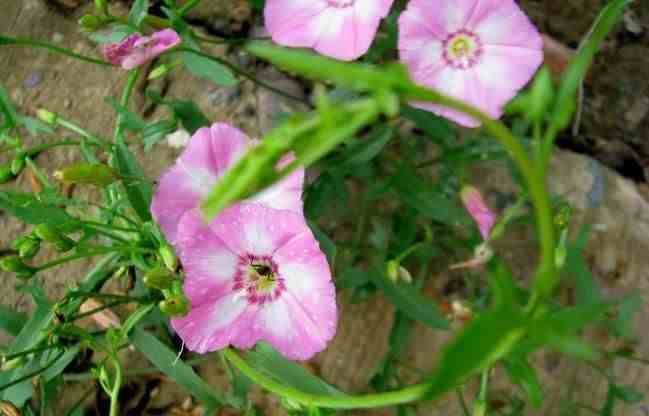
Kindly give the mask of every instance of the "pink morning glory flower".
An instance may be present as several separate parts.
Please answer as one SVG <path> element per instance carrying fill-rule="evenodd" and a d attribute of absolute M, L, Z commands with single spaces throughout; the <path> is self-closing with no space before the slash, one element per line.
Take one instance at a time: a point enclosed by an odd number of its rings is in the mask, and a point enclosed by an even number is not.
<path fill-rule="evenodd" d="M 387 16 L 394 0 L 266 0 L 264 13 L 266 27 L 275 42 L 286 46 L 311 48 L 322 54 L 341 60 L 355 60 L 367 52 L 377 32 L 381 19 Z"/>
<path fill-rule="evenodd" d="M 531 78 L 543 61 L 543 41 L 538 31 L 513 0 L 411 0 L 399 21 L 399 44 L 400 58 L 407 66 L 413 80 L 419 84 L 432 88 L 477 107 L 493 118 L 500 118 L 504 106 Z M 461 113 L 438 105 L 427 103 L 413 103 L 413 105 L 453 120 L 462 125 L 469 127 L 479 127 L 479 121 Z"/>
<path fill-rule="evenodd" d="M 491 230 L 496 222 L 496 214 L 490 210 L 479 191 L 474 186 L 464 186 L 460 193 L 461 199 L 465 208 L 478 226 L 483 240 L 488 240 Z"/>
<path fill-rule="evenodd" d="M 260 340 L 268 342 L 287 358 L 297 360 L 306 360 L 323 349 L 335 333 L 337 320 L 335 292 L 326 258 L 301 215 L 290 211 L 273 209 L 262 205 L 241 203 L 227 208 L 208 225 L 202 219 L 196 210 L 185 215 L 179 225 L 178 242 L 186 275 L 184 291 L 191 303 L 189 315 L 171 320 L 172 326 L 189 349 L 201 353 L 218 350 L 230 345 L 243 349 L 250 348 Z"/>
<path fill-rule="evenodd" d="M 179 44 L 181 40 L 177 33 L 170 28 L 155 32 L 150 36 L 143 36 L 138 33 L 131 34 L 122 41 L 104 46 L 102 51 L 105 58 L 112 64 L 128 70 L 138 67 L 155 58 L 167 50 Z"/>
<path fill-rule="evenodd" d="M 160 178 L 157 190 L 153 198 L 151 209 L 153 216 L 160 226 L 168 241 L 175 244 L 178 224 L 184 214 L 198 206 L 201 200 L 205 198 L 221 176 L 239 160 L 255 143 L 238 129 L 225 123 L 215 123 L 211 127 L 198 129 L 191 138 L 187 146 L 174 165 Z M 278 183 L 248 199 L 276 209 L 289 210 L 301 214 L 302 210 L 301 196 L 304 177 L 304 169 L 298 169 Z"/>

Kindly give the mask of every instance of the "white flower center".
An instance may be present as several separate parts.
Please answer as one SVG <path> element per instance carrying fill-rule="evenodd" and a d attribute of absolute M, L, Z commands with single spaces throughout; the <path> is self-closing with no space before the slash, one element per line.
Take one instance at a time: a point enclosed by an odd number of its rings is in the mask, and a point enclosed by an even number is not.
<path fill-rule="evenodd" d="M 239 258 L 233 289 L 240 296 L 246 298 L 249 304 L 261 305 L 278 299 L 285 290 L 285 286 L 284 279 L 279 276 L 277 266 L 270 256 L 257 256 L 248 254 Z"/>
<path fill-rule="evenodd" d="M 345 8 L 353 6 L 355 0 L 326 0 L 327 4 L 331 7 L 338 8 Z"/>
<path fill-rule="evenodd" d="M 449 35 L 443 43 L 443 57 L 446 63 L 452 67 L 458 69 L 468 69 L 475 65 L 478 61 L 483 51 L 482 44 L 477 35 L 465 29 L 462 29 Z"/>

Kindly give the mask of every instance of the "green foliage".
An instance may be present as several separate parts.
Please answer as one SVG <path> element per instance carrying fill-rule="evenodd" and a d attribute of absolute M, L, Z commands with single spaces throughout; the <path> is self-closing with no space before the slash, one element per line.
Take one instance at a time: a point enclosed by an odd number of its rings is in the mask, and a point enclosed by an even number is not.
<path fill-rule="evenodd" d="M 223 395 L 219 394 L 202 380 L 195 372 L 192 368 L 179 359 L 177 359 L 177 354 L 170 349 L 153 335 L 141 329 L 137 328 L 130 334 L 130 340 L 133 344 L 152 364 L 203 403 L 206 404 L 209 409 L 214 410 L 222 406 L 227 403 L 227 398 Z"/>
<path fill-rule="evenodd" d="M 115 146 L 115 167 L 122 180 L 129 201 L 132 207 L 142 221 L 149 221 L 151 217 L 149 208 L 151 204 L 153 190 L 151 185 L 145 177 L 144 173 L 136 158 L 126 144 L 118 142 Z"/>
<path fill-rule="evenodd" d="M 130 25 L 138 29 L 146 17 L 149 7 L 149 0 L 135 0 L 128 16 L 128 21 Z"/>

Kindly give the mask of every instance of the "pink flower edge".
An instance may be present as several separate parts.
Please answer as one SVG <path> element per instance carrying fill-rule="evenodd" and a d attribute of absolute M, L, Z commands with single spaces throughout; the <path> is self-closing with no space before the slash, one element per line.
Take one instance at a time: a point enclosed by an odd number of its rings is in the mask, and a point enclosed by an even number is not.
<path fill-rule="evenodd" d="M 181 259 L 186 271 L 184 290 L 193 307 L 186 317 L 172 319 L 172 326 L 190 350 L 202 353 L 218 350 L 231 345 L 238 348 L 250 348 L 259 341 L 266 341 L 287 358 L 294 360 L 307 360 L 324 349 L 335 334 L 337 321 L 335 290 L 327 261 L 312 233 L 300 215 L 290 211 L 273 209 L 257 204 L 238 204 L 227 209 L 207 226 L 194 210 L 184 216 L 179 227 L 179 244 L 181 248 Z"/>
<path fill-rule="evenodd" d="M 196 131 L 174 165 L 160 178 L 151 206 L 152 215 L 170 243 L 175 243 L 178 225 L 183 215 L 189 211 L 199 206 L 201 200 L 205 198 L 221 176 L 236 163 L 253 145 L 251 140 L 240 130 L 226 123 L 215 123 L 211 127 L 202 128 Z M 304 178 L 304 169 L 300 168 L 281 181 L 248 199 L 273 208 L 289 210 L 302 214 L 302 189 Z"/>
<path fill-rule="evenodd" d="M 267 0 L 265 5 L 264 14 L 266 27 L 274 42 L 285 46 L 311 48 L 324 55 L 341 60 L 350 61 L 358 58 L 367 52 L 377 32 L 380 22 L 389 12 L 394 0 Z"/>

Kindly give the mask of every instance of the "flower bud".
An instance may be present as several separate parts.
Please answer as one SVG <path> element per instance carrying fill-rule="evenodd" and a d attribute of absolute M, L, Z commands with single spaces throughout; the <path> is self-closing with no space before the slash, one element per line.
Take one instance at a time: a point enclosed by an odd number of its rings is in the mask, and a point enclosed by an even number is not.
<path fill-rule="evenodd" d="M 150 73 L 147 78 L 149 80 L 153 80 L 164 76 L 175 68 L 183 63 L 182 60 L 176 60 L 169 63 L 162 64 L 153 69 Z"/>
<path fill-rule="evenodd" d="M 3 165 L 1 166 L 0 167 L 0 184 L 3 184 L 8 182 L 14 179 L 16 177 L 13 173 L 10 165 Z"/>
<path fill-rule="evenodd" d="M 31 237 L 27 237 L 20 245 L 18 248 L 19 256 L 24 259 L 30 259 L 34 257 L 39 252 L 40 248 L 40 240 L 36 238 Z"/>
<path fill-rule="evenodd" d="M 190 305 L 188 299 L 183 295 L 176 295 L 160 302 L 159 305 L 160 310 L 165 314 L 172 317 L 179 316 L 183 316 L 187 314 L 190 310 Z"/>
<path fill-rule="evenodd" d="M 166 244 L 163 244 L 159 249 L 159 254 L 165 265 L 169 270 L 174 271 L 178 268 L 178 260 L 175 254 L 173 248 Z"/>
<path fill-rule="evenodd" d="M 56 228 L 47 224 L 39 224 L 34 230 L 34 234 L 41 239 L 49 243 L 53 244 L 58 251 L 63 252 L 68 251 L 74 247 L 75 243 L 74 241 L 63 234 Z"/>
<path fill-rule="evenodd" d="M 479 229 L 481 235 L 484 240 L 488 239 L 492 228 L 496 221 L 496 216 L 487 205 L 479 191 L 474 186 L 465 186 L 461 191 L 460 196 L 465 208 L 475 222 Z"/>
<path fill-rule="evenodd" d="M 0 269 L 1 269 L 7 272 L 15 273 L 17 277 L 27 279 L 31 277 L 36 273 L 36 269 L 25 264 L 22 259 L 18 256 L 6 256 L 0 260 Z"/>
<path fill-rule="evenodd" d="M 103 26 L 104 21 L 101 17 L 94 15 L 90 14 L 86 14 L 79 19 L 78 23 L 83 31 L 88 32 L 95 32 Z"/>
<path fill-rule="evenodd" d="M 26 240 L 30 238 L 29 236 L 18 236 L 11 244 L 11 248 L 16 251 L 19 251 L 20 247 Z"/>
<path fill-rule="evenodd" d="M 567 257 L 568 248 L 567 245 L 567 233 L 568 235 L 567 229 L 563 229 L 561 233 L 559 241 L 555 249 L 555 265 L 557 269 L 561 269 L 565 264 Z"/>
<path fill-rule="evenodd" d="M 104 187 L 111 184 L 117 180 L 118 176 L 112 168 L 103 164 L 74 164 L 66 167 L 54 173 L 55 178 L 66 183 L 85 184 L 96 185 L 102 187 Z"/>
<path fill-rule="evenodd" d="M 408 283 L 412 283 L 412 277 L 408 270 L 401 265 L 395 260 L 392 260 L 387 263 L 387 267 L 386 273 L 389 279 L 395 283 L 400 280 Z"/>
<path fill-rule="evenodd" d="M 38 110 L 37 111 L 37 117 L 44 122 L 52 125 L 56 124 L 58 117 L 58 115 L 45 109 L 40 109 Z"/>
<path fill-rule="evenodd" d="M 554 223 L 556 227 L 560 230 L 565 230 L 568 226 L 573 213 L 572 207 L 567 204 L 563 204 L 557 211 L 554 217 Z"/>
<path fill-rule="evenodd" d="M 24 156 L 19 155 L 12 161 L 10 170 L 13 175 L 16 176 L 20 174 L 24 168 L 26 163 L 25 160 Z"/>
<path fill-rule="evenodd" d="M 145 274 L 143 279 L 144 283 L 147 287 L 162 290 L 171 289 L 172 283 L 175 279 L 175 275 L 165 268 L 159 267 L 152 270 Z"/>
<path fill-rule="evenodd" d="M 27 361 L 25 357 L 26 356 L 21 356 L 8 360 L 6 360 L 4 356 L 2 359 L 1 369 L 3 372 L 8 371 L 22 367 Z"/>

